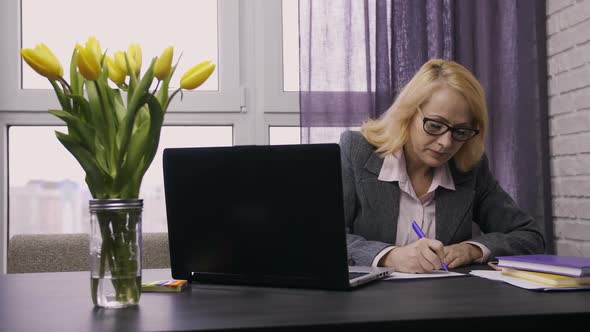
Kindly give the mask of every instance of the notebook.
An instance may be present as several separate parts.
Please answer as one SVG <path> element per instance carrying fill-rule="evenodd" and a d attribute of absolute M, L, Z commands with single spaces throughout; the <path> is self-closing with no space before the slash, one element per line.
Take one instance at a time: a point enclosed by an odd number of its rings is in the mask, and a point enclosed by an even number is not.
<path fill-rule="evenodd" d="M 503 267 L 549 273 L 566 275 L 575 277 L 590 276 L 590 257 L 569 256 L 546 254 L 532 254 L 530 255 L 498 256 L 498 266 Z"/>
<path fill-rule="evenodd" d="M 214 147 L 190 148 L 166 148 L 163 154 L 163 171 L 172 277 L 193 282 L 220 283 L 345 290 L 386 276 L 393 270 L 388 268 L 348 267 L 339 145 L 335 144 L 303 144 L 293 145 Z"/>
<path fill-rule="evenodd" d="M 590 277 L 574 277 L 563 275 L 532 271 L 525 270 L 521 270 L 509 268 L 502 268 L 502 274 L 510 276 L 524 279 L 544 284 L 551 286 L 561 286 L 570 287 L 586 285 L 590 285 Z"/>

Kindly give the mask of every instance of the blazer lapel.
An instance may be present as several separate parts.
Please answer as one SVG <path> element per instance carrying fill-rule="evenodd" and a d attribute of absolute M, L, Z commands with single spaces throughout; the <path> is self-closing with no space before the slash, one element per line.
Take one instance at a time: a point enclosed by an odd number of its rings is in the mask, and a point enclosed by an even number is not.
<path fill-rule="evenodd" d="M 471 228 L 471 210 L 474 198 L 473 181 L 473 171 L 463 173 L 456 170 L 453 162 L 449 163 L 455 186 L 455 191 L 439 187 L 436 192 L 435 198 L 436 202 L 436 239 L 447 245 L 451 240 L 463 223 L 468 222 Z"/>
<path fill-rule="evenodd" d="M 399 214 L 400 190 L 396 182 L 388 182 L 377 180 L 382 167 L 384 159 L 373 153 L 367 161 L 365 168 L 371 175 L 363 179 L 364 185 L 373 187 L 365 191 L 368 197 L 368 201 L 374 211 L 375 223 L 375 231 L 382 242 L 395 243 L 397 232 L 397 222 Z"/>
<path fill-rule="evenodd" d="M 463 223 L 468 222 L 471 228 L 471 216 L 470 211 L 472 207 L 474 196 L 473 184 L 474 178 L 473 171 L 463 173 L 457 170 L 452 160 L 449 164 L 455 186 L 455 191 L 440 187 L 436 190 L 436 238 L 445 245 L 449 243 Z M 377 180 L 383 164 L 383 159 L 373 152 L 367 161 L 364 168 L 369 173 L 361 181 L 368 187 L 365 193 L 375 215 L 375 233 L 382 242 L 395 243 L 397 232 L 397 223 L 399 215 L 400 193 L 399 185 L 394 182 L 388 182 Z"/>

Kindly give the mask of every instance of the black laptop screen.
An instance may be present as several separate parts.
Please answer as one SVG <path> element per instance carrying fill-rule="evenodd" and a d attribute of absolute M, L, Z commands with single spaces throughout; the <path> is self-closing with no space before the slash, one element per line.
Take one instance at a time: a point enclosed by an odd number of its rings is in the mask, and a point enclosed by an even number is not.
<path fill-rule="evenodd" d="M 275 282 L 284 279 L 297 280 L 328 279 L 336 273 L 345 278 L 346 262 L 346 247 L 342 201 L 342 189 L 339 146 L 335 144 L 309 144 L 304 145 L 215 147 L 211 148 L 174 148 L 164 150 L 164 178 L 172 270 L 174 278 L 190 280 L 192 271 L 205 278 L 240 279 L 255 283 Z"/>

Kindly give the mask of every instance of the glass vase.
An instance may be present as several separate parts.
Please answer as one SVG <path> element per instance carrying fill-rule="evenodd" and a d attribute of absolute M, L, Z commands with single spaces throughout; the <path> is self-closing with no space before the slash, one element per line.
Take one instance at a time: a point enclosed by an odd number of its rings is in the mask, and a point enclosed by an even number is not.
<path fill-rule="evenodd" d="M 90 216 L 90 243 L 89 257 L 91 280 L 91 293 L 93 302 L 95 306 L 107 308 L 120 308 L 138 305 L 141 293 L 141 275 L 142 229 L 141 224 L 143 203 L 143 199 L 92 199 L 89 204 Z"/>

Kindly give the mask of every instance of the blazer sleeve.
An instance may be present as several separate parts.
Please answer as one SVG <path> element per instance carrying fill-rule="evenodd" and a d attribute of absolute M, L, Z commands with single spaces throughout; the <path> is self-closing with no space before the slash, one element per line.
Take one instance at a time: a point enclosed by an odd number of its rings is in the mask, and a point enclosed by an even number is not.
<path fill-rule="evenodd" d="M 480 227 L 484 234 L 473 239 L 489 248 L 493 256 L 532 254 L 538 254 L 545 252 L 545 241 L 539 224 L 530 215 L 520 208 L 517 205 L 508 193 L 504 191 L 493 176 L 489 168 L 487 156 L 484 156 L 477 170 L 475 190 L 475 197 L 473 215 L 474 220 Z"/>
<path fill-rule="evenodd" d="M 368 151 L 362 147 L 366 143 L 360 133 L 351 131 L 346 131 L 340 136 L 341 161 L 342 173 L 344 210 L 347 238 L 348 260 L 348 265 L 367 266 L 371 266 L 374 259 L 380 252 L 391 244 L 378 241 L 371 241 L 367 240 L 361 236 L 354 234 L 354 224 L 360 212 L 359 208 L 357 188 L 358 176 L 359 169 L 363 168 L 366 159 L 363 155 L 373 153 L 372 149 Z"/>

